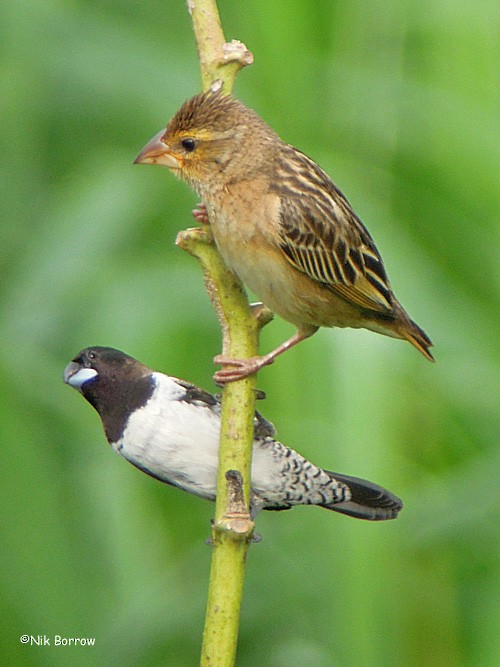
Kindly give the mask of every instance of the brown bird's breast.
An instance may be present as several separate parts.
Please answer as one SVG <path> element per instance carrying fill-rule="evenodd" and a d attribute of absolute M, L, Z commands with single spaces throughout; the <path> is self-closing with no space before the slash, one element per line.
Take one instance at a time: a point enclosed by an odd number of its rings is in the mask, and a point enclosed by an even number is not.
<path fill-rule="evenodd" d="M 214 237 L 222 257 L 229 268 L 236 273 L 248 288 L 275 313 L 299 328 L 324 326 L 357 327 L 364 326 L 359 310 L 332 292 L 329 288 L 314 281 L 291 265 L 280 246 L 279 229 L 279 197 L 273 194 L 258 195 L 260 188 L 248 187 L 247 183 L 243 182 L 226 188 L 222 196 L 207 198 L 205 202 L 209 211 Z"/>

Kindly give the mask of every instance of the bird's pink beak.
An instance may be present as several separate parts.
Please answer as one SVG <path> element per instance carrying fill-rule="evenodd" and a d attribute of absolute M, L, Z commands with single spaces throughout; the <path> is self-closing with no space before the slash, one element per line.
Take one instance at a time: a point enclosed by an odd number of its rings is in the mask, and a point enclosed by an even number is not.
<path fill-rule="evenodd" d="M 162 139 L 165 133 L 164 129 L 150 140 L 138 155 L 134 161 L 134 164 L 158 164 L 166 167 L 170 169 L 179 169 L 181 166 L 181 161 L 180 157 L 171 151 L 170 148 Z"/>

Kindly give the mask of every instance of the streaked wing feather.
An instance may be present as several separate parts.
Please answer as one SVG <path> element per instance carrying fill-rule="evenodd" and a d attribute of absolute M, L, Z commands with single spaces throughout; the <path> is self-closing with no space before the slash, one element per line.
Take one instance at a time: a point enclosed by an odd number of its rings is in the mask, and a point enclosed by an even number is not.
<path fill-rule="evenodd" d="M 279 194 L 281 203 L 280 222 L 281 247 L 289 261 L 298 269 L 314 280 L 327 286 L 343 298 L 363 308 L 386 314 L 392 313 L 392 294 L 381 258 L 368 232 L 354 212 L 348 202 L 326 174 L 313 161 L 296 149 L 292 149 L 295 161 L 283 160 L 280 165 L 279 184 L 272 187 Z"/>

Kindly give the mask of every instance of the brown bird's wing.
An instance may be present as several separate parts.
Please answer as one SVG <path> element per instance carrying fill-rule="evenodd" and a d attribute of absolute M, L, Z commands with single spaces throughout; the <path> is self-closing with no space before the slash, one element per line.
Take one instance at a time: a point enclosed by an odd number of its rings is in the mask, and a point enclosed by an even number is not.
<path fill-rule="evenodd" d="M 368 232 L 352 209 L 349 203 L 323 170 L 309 158 L 296 149 L 288 147 L 294 151 L 294 161 L 282 160 L 279 166 L 279 177 L 273 189 L 280 197 L 280 230 L 281 248 L 292 265 L 316 281 L 323 284 L 346 300 L 366 309 L 388 315 L 393 314 L 393 296 L 381 258 Z"/>

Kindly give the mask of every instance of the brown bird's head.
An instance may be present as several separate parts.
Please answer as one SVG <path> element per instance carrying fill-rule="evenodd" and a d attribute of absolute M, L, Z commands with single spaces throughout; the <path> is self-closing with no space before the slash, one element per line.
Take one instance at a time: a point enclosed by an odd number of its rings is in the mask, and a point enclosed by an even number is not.
<path fill-rule="evenodd" d="M 261 171 L 264 163 L 267 159 L 265 147 L 281 142 L 272 129 L 253 111 L 237 100 L 221 92 L 208 91 L 197 95 L 184 103 L 167 125 L 166 129 L 157 134 L 140 152 L 134 163 L 160 164 L 167 167 L 175 174 L 185 180 L 203 197 L 210 191 L 221 188 L 230 181 L 241 180 Z"/>

